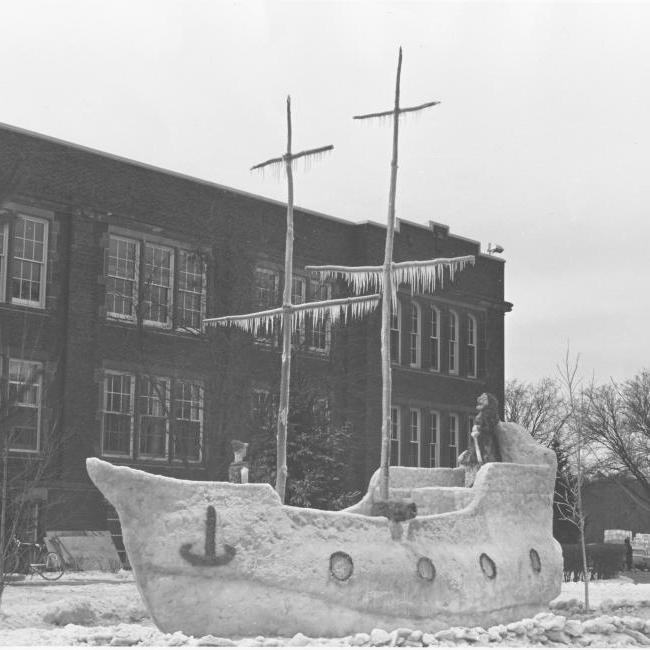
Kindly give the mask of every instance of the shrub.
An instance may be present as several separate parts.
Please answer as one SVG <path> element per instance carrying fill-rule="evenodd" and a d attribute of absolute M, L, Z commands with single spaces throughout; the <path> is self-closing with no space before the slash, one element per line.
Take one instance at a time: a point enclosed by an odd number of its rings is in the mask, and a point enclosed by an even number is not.
<path fill-rule="evenodd" d="M 625 552 L 625 546 L 621 544 L 592 543 L 587 545 L 587 562 L 591 579 L 607 579 L 615 577 L 624 568 Z M 562 544 L 564 576 L 565 581 L 573 580 L 577 581 L 583 578 L 581 550 L 579 544 Z"/>

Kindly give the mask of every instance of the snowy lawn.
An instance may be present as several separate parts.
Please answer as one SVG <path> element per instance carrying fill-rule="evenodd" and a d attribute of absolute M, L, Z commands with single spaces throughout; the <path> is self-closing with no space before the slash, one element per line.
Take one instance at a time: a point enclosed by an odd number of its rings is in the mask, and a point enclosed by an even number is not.
<path fill-rule="evenodd" d="M 393 633 L 393 638 L 382 640 L 381 630 L 361 630 L 354 638 L 310 640 L 299 635 L 293 639 L 265 639 L 261 637 L 231 640 L 206 637 L 200 640 L 188 638 L 181 634 L 164 635 L 155 628 L 142 603 L 130 572 L 121 571 L 116 574 L 94 572 L 66 573 L 60 581 L 49 584 L 36 576 L 8 585 L 4 594 L 0 616 L 0 646 L 87 645 L 233 645 L 263 646 L 280 645 L 352 645 L 425 645 L 577 645 L 614 645 L 646 645 L 644 634 L 650 634 L 650 582 L 641 582 L 650 578 L 650 574 L 631 574 L 639 583 L 626 576 L 617 579 L 590 583 L 591 606 L 595 611 L 584 613 L 580 607 L 584 588 L 582 583 L 563 583 L 561 596 L 551 604 L 555 616 L 545 620 L 546 634 L 538 638 L 527 636 L 521 630 L 534 627 L 530 619 L 493 632 L 490 638 L 485 630 L 453 628 L 446 638 L 444 634 L 432 635 L 413 630 L 409 642 Z M 600 627 L 590 636 L 566 635 L 561 619 L 573 619 L 581 625 L 592 618 Z M 619 634 L 625 616 L 643 620 L 637 627 L 636 637 Z M 596 635 L 612 624 L 619 625 L 615 635 L 612 629 L 608 638 Z"/>

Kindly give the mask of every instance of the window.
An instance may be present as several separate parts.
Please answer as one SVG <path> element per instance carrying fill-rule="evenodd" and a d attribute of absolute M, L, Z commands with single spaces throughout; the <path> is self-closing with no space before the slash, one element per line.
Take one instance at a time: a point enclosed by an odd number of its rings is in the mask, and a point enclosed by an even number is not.
<path fill-rule="evenodd" d="M 102 433 L 102 451 L 104 455 L 127 456 L 133 456 L 133 413 L 135 377 L 129 374 L 106 373 L 104 380 L 103 420 Z"/>
<path fill-rule="evenodd" d="M 331 340 L 331 323 L 327 318 L 315 319 L 310 316 L 306 316 L 306 341 L 308 348 L 314 351 L 325 353 L 329 351 Z M 331 285 L 313 280 L 310 283 L 310 293 L 312 301 L 323 301 L 331 298 Z"/>
<path fill-rule="evenodd" d="M 421 311 L 419 305 L 413 301 L 411 304 L 410 323 L 409 341 L 410 355 L 410 365 L 413 367 L 421 367 Z"/>
<path fill-rule="evenodd" d="M 9 391 L 8 408 L 9 446 L 10 450 L 36 452 L 40 450 L 41 425 L 42 375 L 43 368 L 42 364 L 23 360 L 9 359 L 9 366 L 8 387 Z"/>
<path fill-rule="evenodd" d="M 432 305 L 430 309 L 431 317 L 430 340 L 430 348 L 429 352 L 430 356 L 429 361 L 429 368 L 434 371 L 439 371 L 440 367 L 440 311 Z"/>
<path fill-rule="evenodd" d="M 255 272 L 255 289 L 254 293 L 255 301 L 255 309 L 264 310 L 278 307 L 279 297 L 278 293 L 279 283 L 279 274 L 274 270 L 258 267 Z M 265 329 L 260 327 L 256 334 L 256 340 L 261 343 L 272 344 L 274 337 L 274 330 L 277 334 L 277 327 Z M 276 319 L 276 325 L 279 324 L 279 319 Z"/>
<path fill-rule="evenodd" d="M 199 253 L 112 234 L 109 238 L 105 264 L 106 287 L 106 311 L 109 318 L 136 323 L 139 317 L 145 325 L 169 329 L 176 328 L 197 332 L 201 330 L 202 320 L 205 316 L 206 292 L 205 264 Z"/>
<path fill-rule="evenodd" d="M 276 394 L 271 394 L 268 390 L 262 389 L 253 389 L 251 397 L 251 417 L 255 425 L 268 429 L 274 428 L 277 420 L 278 400 Z"/>
<path fill-rule="evenodd" d="M 13 258 L 11 268 L 11 299 L 14 304 L 45 308 L 45 301 L 46 266 L 47 256 L 48 224 L 46 220 L 19 214 L 14 222 L 13 231 Z"/>
<path fill-rule="evenodd" d="M 476 378 L 477 374 L 477 347 L 476 343 L 477 327 L 476 319 L 471 315 L 467 315 L 467 375 L 471 378 Z"/>
<path fill-rule="evenodd" d="M 102 425 L 101 446 L 103 455 L 148 460 L 162 460 L 173 459 L 197 462 L 202 460 L 203 436 L 203 409 L 204 397 L 202 385 L 197 382 L 145 375 L 139 376 L 130 373 L 105 371 L 102 387 Z"/>
<path fill-rule="evenodd" d="M 449 467 L 456 467 L 458 455 L 458 416 L 455 414 L 449 414 Z"/>
<path fill-rule="evenodd" d="M 420 411 L 417 409 L 410 409 L 409 436 L 409 466 L 418 467 L 421 465 L 420 450 L 421 435 L 420 426 Z"/>
<path fill-rule="evenodd" d="M 114 318 L 136 320 L 137 286 L 137 274 L 139 259 L 137 242 L 110 236 L 107 258 L 106 301 L 107 315 Z"/>
<path fill-rule="evenodd" d="M 143 307 L 143 319 L 145 324 L 152 325 L 160 325 L 171 327 L 171 319 L 173 267 L 173 250 L 165 247 L 145 243 L 144 248 Z"/>
<path fill-rule="evenodd" d="M 7 254 L 8 224 L 5 223 L 4 225 L 0 225 L 0 301 L 5 301 L 5 297 L 7 272 Z"/>
<path fill-rule="evenodd" d="M 255 272 L 255 297 L 256 307 L 260 309 L 268 309 L 278 307 L 278 300 L 279 274 L 275 271 L 268 269 L 258 267 Z"/>
<path fill-rule="evenodd" d="M 177 322 L 179 327 L 196 331 L 200 331 L 202 326 L 202 316 L 205 312 L 205 296 L 204 292 L 205 282 L 204 264 L 198 254 L 179 250 Z"/>
<path fill-rule="evenodd" d="M 429 432 L 430 434 L 428 467 L 435 467 L 439 465 L 439 456 L 438 458 L 439 450 L 439 413 L 435 411 L 430 411 L 430 428 Z"/>
<path fill-rule="evenodd" d="M 292 288 L 291 303 L 295 305 L 306 303 L 306 279 L 298 277 L 292 277 Z M 305 322 L 303 318 L 300 324 L 295 327 L 292 336 L 292 341 L 294 345 L 299 345 L 305 341 Z M 293 315 L 294 322 L 296 322 L 296 315 Z"/>
<path fill-rule="evenodd" d="M 146 376 L 141 378 L 139 394 L 139 457 L 163 459 L 168 457 L 168 424 L 170 385 L 170 380 Z"/>
<path fill-rule="evenodd" d="M 398 299 L 396 306 L 396 309 L 391 313 L 390 334 L 390 346 L 391 362 L 399 364 L 401 357 L 400 351 L 401 345 L 401 306 Z"/>
<path fill-rule="evenodd" d="M 456 374 L 458 373 L 458 317 L 456 313 L 450 310 L 449 315 L 448 346 L 449 346 L 449 373 Z"/>
<path fill-rule="evenodd" d="M 199 384 L 186 381 L 177 381 L 175 390 L 174 457 L 178 459 L 185 459 L 189 461 L 200 461 L 202 457 L 203 417 L 203 388 Z"/>
<path fill-rule="evenodd" d="M 396 407 L 391 407 L 391 431 L 390 454 L 390 464 L 396 466 L 400 464 L 400 458 L 401 430 L 399 414 L 399 409 Z"/>
<path fill-rule="evenodd" d="M 468 415 L 467 418 L 468 424 L 467 433 L 468 431 L 467 438 L 467 442 L 470 446 L 471 445 L 473 444 L 471 436 L 471 433 L 474 425 L 475 417 L 474 415 Z"/>

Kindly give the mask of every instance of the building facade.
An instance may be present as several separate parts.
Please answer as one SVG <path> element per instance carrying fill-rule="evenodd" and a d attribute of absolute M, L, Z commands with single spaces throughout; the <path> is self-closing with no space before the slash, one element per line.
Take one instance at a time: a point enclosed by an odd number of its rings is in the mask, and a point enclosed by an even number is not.
<path fill-rule="evenodd" d="M 281 304 L 286 208 L 282 203 L 147 166 L 3 125 L 0 130 L 0 347 L 3 387 L 12 411 L 4 429 L 10 432 L 9 467 L 48 458 L 51 470 L 32 493 L 35 519 L 40 509 L 40 529 L 105 529 L 111 513 L 85 474 L 85 458 L 94 456 L 163 474 L 203 480 L 227 480 L 231 439 L 247 439 L 251 414 L 278 389 L 280 356 L 275 334 L 259 332 L 255 338 L 229 329 L 202 328 L 202 319 Z M 504 261 L 480 252 L 480 243 L 451 234 L 447 226 L 433 222 L 426 226 L 400 221 L 395 240 L 394 260 L 475 255 L 477 260 L 435 295 L 413 295 L 401 285 L 390 331 L 393 362 L 392 463 L 419 466 L 452 466 L 466 445 L 477 396 L 488 390 L 504 401 L 504 316 L 512 306 L 504 300 Z M 294 375 L 319 379 L 322 390 L 321 404 L 331 421 L 351 424 L 355 442 L 349 461 L 349 482 L 361 491 L 379 464 L 381 419 L 380 312 L 346 326 L 307 322 L 295 335 Z M 383 261 L 385 227 L 374 223 L 353 223 L 307 210 L 295 209 L 294 302 L 348 295 L 344 283 L 318 284 L 304 269 L 308 264 L 377 265 Z"/>

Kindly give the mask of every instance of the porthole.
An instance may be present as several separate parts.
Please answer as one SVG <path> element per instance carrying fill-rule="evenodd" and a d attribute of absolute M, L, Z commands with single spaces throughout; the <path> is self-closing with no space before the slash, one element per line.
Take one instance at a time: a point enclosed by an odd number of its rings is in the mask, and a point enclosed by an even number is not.
<path fill-rule="evenodd" d="M 494 562 L 487 554 L 483 553 L 480 557 L 479 560 L 481 568 L 485 576 L 489 579 L 495 579 L 497 572 L 496 566 Z"/>
<path fill-rule="evenodd" d="M 330 556 L 330 572 L 333 577 L 340 581 L 345 581 L 349 579 L 353 572 L 353 562 L 351 557 L 346 553 L 338 551 L 334 553 Z"/>
<path fill-rule="evenodd" d="M 429 581 L 433 581 L 436 575 L 435 567 L 432 561 L 427 557 L 421 557 L 417 563 L 417 572 L 420 578 Z"/>
<path fill-rule="evenodd" d="M 529 553 L 531 565 L 534 572 L 539 573 L 541 572 L 541 560 L 538 553 L 535 549 L 531 549 Z"/>

